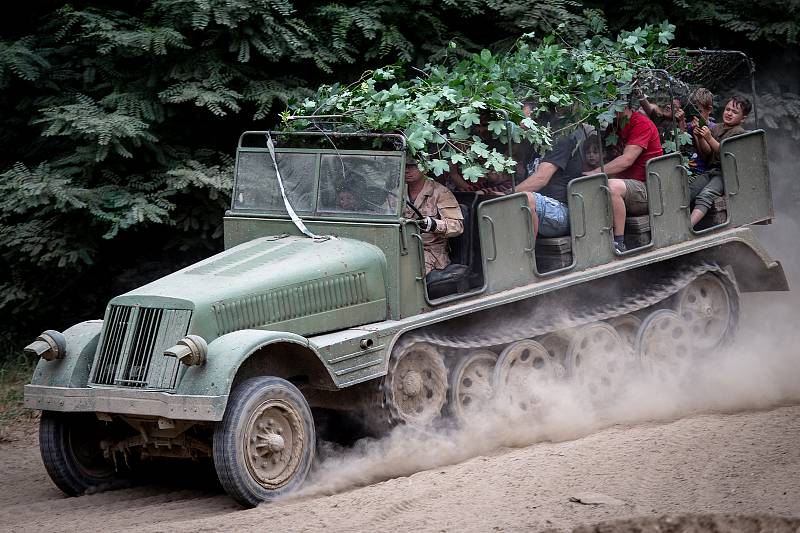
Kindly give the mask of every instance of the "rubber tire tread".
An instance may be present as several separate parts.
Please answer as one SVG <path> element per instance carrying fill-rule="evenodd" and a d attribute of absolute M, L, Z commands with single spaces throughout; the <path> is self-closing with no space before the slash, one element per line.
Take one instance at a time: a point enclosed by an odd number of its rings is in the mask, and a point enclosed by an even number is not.
<path fill-rule="evenodd" d="M 213 438 L 213 460 L 219 481 L 228 494 L 245 507 L 254 507 L 261 503 L 276 500 L 298 489 L 305 480 L 314 460 L 316 443 L 315 428 L 311 410 L 302 393 L 291 383 L 283 379 L 270 376 L 261 376 L 247 379 L 238 385 L 229 397 L 225 413 L 222 420 L 216 423 Z M 262 401 L 276 398 L 288 400 L 298 412 L 302 418 L 306 435 L 306 443 L 297 473 L 287 484 L 277 490 L 267 490 L 249 476 L 246 465 L 238 460 L 241 442 L 237 442 L 237 438 L 247 421 L 253 409 L 257 408 Z"/>
<path fill-rule="evenodd" d="M 115 478 L 99 478 L 76 471 L 72 457 L 67 448 L 69 426 L 70 419 L 75 420 L 76 416 L 70 413 L 61 413 L 49 411 L 43 411 L 41 415 L 39 433 L 39 443 L 41 456 L 46 470 L 52 481 L 61 491 L 70 496 L 81 496 L 90 488 L 108 485 Z"/>

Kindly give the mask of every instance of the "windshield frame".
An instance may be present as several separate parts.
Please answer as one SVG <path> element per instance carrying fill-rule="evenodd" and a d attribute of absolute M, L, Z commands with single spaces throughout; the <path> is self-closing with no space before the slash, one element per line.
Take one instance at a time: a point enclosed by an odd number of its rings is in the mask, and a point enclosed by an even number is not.
<path fill-rule="evenodd" d="M 299 210 L 293 205 L 299 216 L 308 220 L 397 222 L 402 219 L 405 189 L 403 170 L 405 162 L 405 150 L 363 150 L 351 149 L 275 147 L 276 156 L 278 153 L 315 155 L 314 173 L 312 177 L 313 203 L 311 210 Z M 344 212 L 322 211 L 320 205 L 322 159 L 324 155 L 345 156 L 349 155 L 399 158 L 399 172 L 397 186 L 389 193 L 396 195 L 397 199 L 392 213 Z M 234 180 L 229 214 L 236 216 L 261 216 L 273 218 L 290 218 L 284 207 L 278 209 L 244 208 L 235 204 L 239 181 L 240 157 L 242 153 L 270 153 L 265 147 L 243 145 L 242 139 L 247 135 L 261 134 L 263 139 L 268 132 L 244 132 L 241 137 L 237 149 L 234 170 Z M 379 137 L 402 137 L 394 134 Z M 378 137 L 376 133 L 366 137 Z"/>

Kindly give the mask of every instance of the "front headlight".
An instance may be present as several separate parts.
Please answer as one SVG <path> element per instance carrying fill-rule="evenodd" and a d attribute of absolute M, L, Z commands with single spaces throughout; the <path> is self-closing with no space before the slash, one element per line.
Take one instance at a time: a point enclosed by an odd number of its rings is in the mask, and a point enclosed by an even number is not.
<path fill-rule="evenodd" d="M 66 340 L 63 334 L 54 330 L 47 330 L 39 335 L 34 342 L 28 345 L 24 349 L 24 353 L 42 358 L 48 361 L 65 358 L 66 352 Z"/>
<path fill-rule="evenodd" d="M 206 341 L 202 337 L 195 335 L 189 335 L 178 341 L 176 345 L 164 351 L 164 356 L 176 357 L 182 363 L 188 366 L 204 364 L 206 358 L 208 349 Z"/>

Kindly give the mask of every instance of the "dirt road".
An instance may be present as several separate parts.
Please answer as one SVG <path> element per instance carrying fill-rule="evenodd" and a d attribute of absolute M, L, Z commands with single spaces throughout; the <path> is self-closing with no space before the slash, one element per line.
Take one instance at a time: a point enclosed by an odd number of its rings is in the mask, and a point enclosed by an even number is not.
<path fill-rule="evenodd" d="M 645 382 L 629 384 L 632 391 L 601 411 L 586 407 L 570 390 L 560 391 L 531 427 L 481 417 L 466 431 L 420 436 L 401 431 L 353 449 L 327 452 L 302 496 L 244 511 L 212 483 L 199 483 L 197 477 L 68 499 L 51 483 L 42 466 L 33 425 L 14 430 L 15 441 L 0 444 L 0 531 L 187 531 L 244 530 L 303 531 L 419 531 L 564 530 L 608 520 L 689 513 L 730 513 L 798 518 L 787 531 L 800 531 L 800 359 L 794 317 L 799 306 L 792 300 L 777 301 L 772 295 L 749 298 L 743 338 L 723 362 L 711 360 L 696 369 L 691 387 L 666 388 Z M 761 520 L 753 531 L 774 531 Z"/>
<path fill-rule="evenodd" d="M 683 513 L 716 513 L 765 514 L 800 517 L 800 405 L 736 414 L 699 415 L 669 423 L 613 427 L 576 440 L 501 450 L 452 465 L 435 468 L 331 495 L 318 495 L 242 511 L 228 497 L 213 487 L 196 489 L 187 484 L 149 486 L 66 499 L 50 482 L 41 464 L 33 435 L 0 447 L 0 528 L 9 531 L 141 530 L 182 531 L 246 529 L 283 531 L 386 530 L 467 531 L 565 529 L 609 519 Z M 570 498 L 604 502 L 596 505 L 571 502 Z"/>

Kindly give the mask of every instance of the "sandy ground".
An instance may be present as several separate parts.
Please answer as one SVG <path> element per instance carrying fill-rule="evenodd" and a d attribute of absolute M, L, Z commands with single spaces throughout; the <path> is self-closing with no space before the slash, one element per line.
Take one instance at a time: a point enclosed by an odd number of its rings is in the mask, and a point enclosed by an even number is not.
<path fill-rule="evenodd" d="M 466 531 L 568 529 L 605 520 L 691 513 L 725 513 L 800 517 L 800 405 L 744 413 L 699 415 L 669 423 L 614 427 L 574 440 L 558 443 L 542 443 L 516 449 L 504 449 L 456 464 L 427 470 L 332 495 L 308 497 L 243 511 L 218 489 L 176 485 L 147 486 L 73 498 L 65 498 L 50 482 L 40 462 L 34 434 L 0 447 L 0 528 L 9 531 L 141 530 L 148 531 L 206 531 L 235 529 L 289 531 L 352 531 L 385 530 Z M 586 505 L 570 499 L 606 502 Z"/>
<path fill-rule="evenodd" d="M 791 299 L 762 295 L 747 298 L 746 326 L 740 341 L 723 364 L 713 361 L 698 370 L 691 388 L 661 389 L 648 382 L 630 384 L 633 392 L 602 412 L 589 409 L 567 391 L 545 411 L 530 432 L 500 419 L 474 424 L 467 431 L 437 434 L 424 440 L 397 430 L 387 438 L 348 450 L 334 450 L 325 457 L 302 496 L 244 511 L 212 482 L 200 483 L 196 477 L 68 499 L 48 480 L 39 456 L 35 427 L 27 423 L 6 434 L 12 441 L 0 444 L 0 531 L 171 531 L 263 530 L 286 531 L 514 531 L 569 530 L 588 525 L 583 531 L 800 531 L 800 360 L 795 319 L 799 306 Z M 597 524 L 635 518 L 633 522 Z"/>

